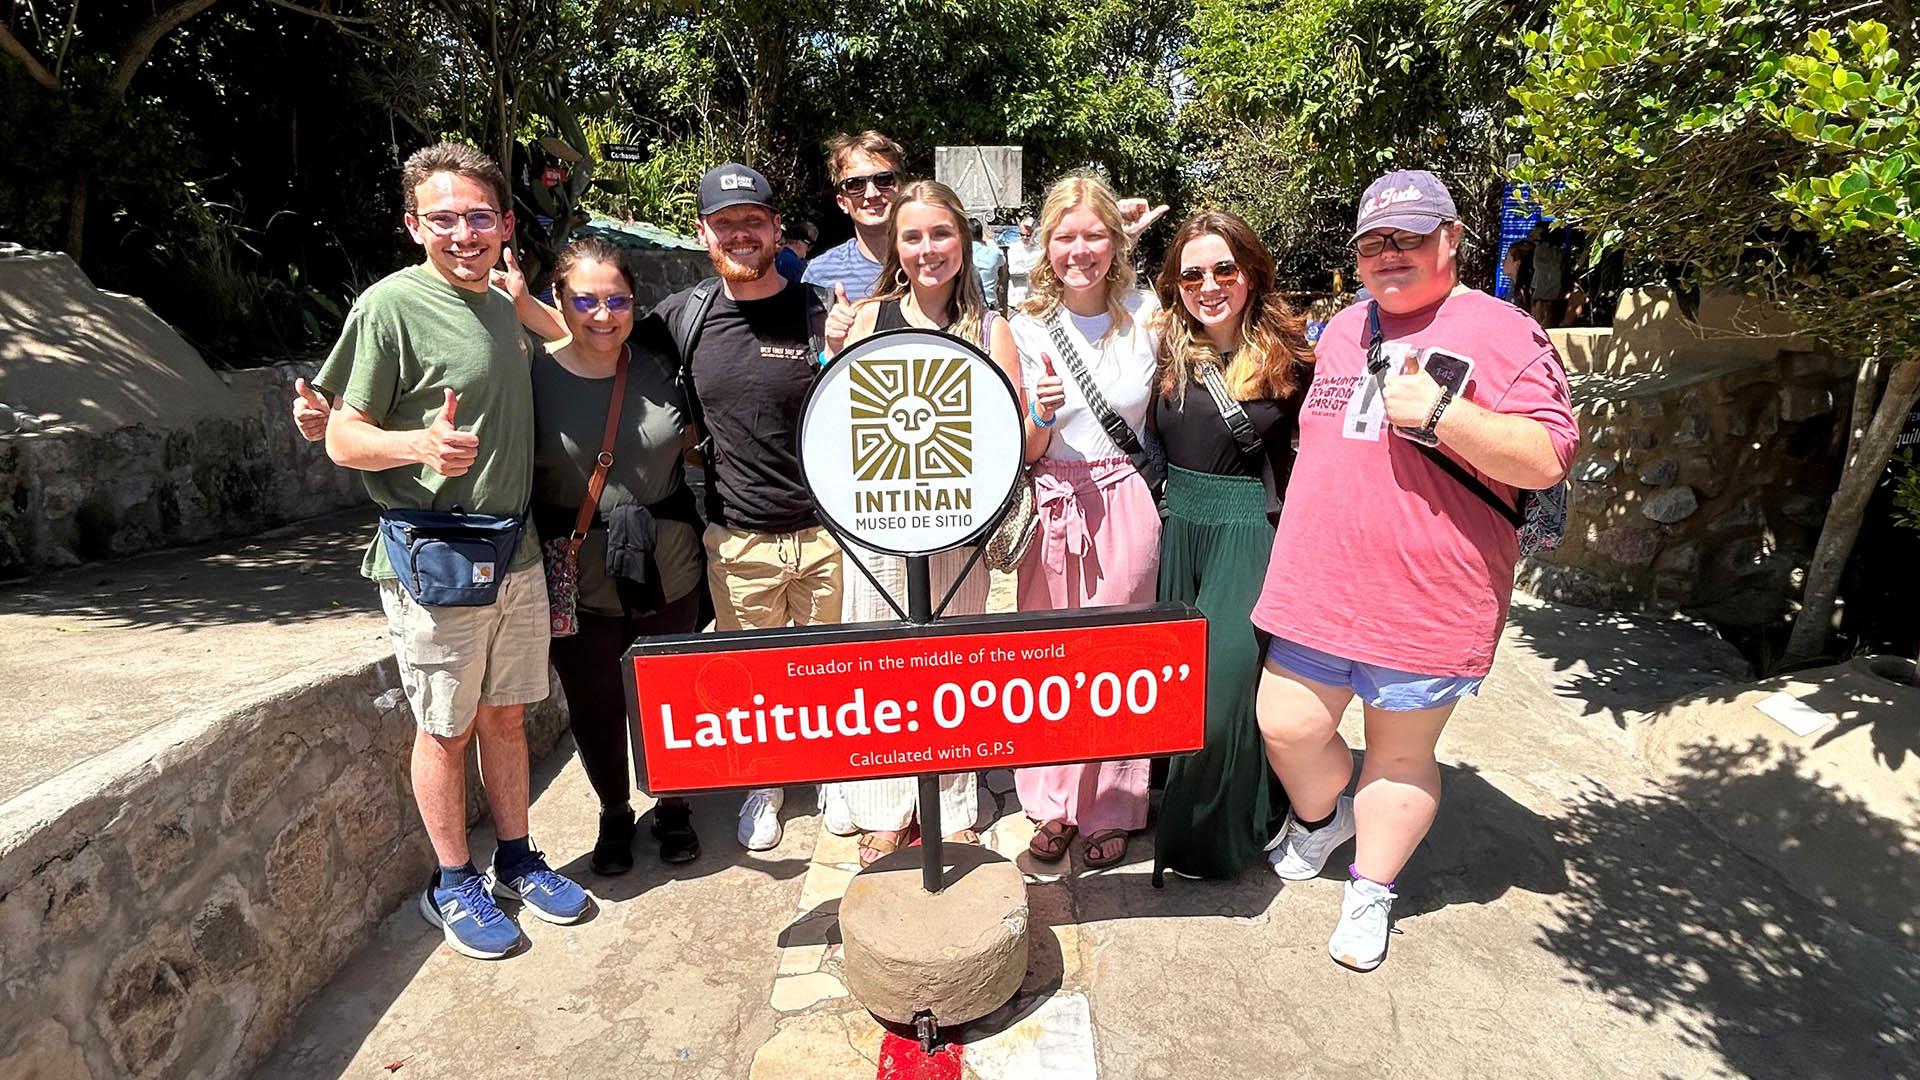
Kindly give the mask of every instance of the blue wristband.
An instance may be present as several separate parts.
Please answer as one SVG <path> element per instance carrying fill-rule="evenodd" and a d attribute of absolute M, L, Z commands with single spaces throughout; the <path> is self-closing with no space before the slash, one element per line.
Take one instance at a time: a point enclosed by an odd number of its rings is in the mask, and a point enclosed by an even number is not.
<path fill-rule="evenodd" d="M 1034 423 L 1044 428 L 1050 427 L 1057 421 L 1058 417 L 1057 413 L 1052 417 L 1044 420 L 1039 417 L 1036 410 L 1037 402 L 1029 401 L 1029 414 Z"/>

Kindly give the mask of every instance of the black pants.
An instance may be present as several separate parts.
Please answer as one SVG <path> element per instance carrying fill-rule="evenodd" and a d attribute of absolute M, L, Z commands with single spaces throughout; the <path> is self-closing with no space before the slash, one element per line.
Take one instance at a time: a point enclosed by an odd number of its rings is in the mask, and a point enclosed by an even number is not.
<path fill-rule="evenodd" d="M 689 633 L 698 630 L 698 588 L 649 617 L 612 617 L 579 612 L 579 633 L 551 640 L 550 659 L 560 678 L 569 709 L 570 725 L 582 765 L 604 809 L 618 807 L 630 801 L 628 761 L 630 739 L 621 658 L 636 638 L 658 634 Z"/>

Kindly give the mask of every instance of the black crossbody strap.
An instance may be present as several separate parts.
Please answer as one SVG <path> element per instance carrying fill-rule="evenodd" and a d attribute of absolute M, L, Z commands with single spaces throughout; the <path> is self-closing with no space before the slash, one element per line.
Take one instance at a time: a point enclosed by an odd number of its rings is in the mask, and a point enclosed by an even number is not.
<path fill-rule="evenodd" d="M 1058 308 L 1047 324 L 1054 345 L 1089 406 L 1114 444 L 1124 455 L 1137 459 L 1144 458 L 1146 452 L 1130 427 L 1110 406 L 1095 384 L 1090 372 L 1064 331 Z"/>
<path fill-rule="evenodd" d="M 1451 476 L 1486 503 L 1517 529 L 1525 525 L 1526 521 L 1524 513 L 1491 490 L 1463 466 L 1437 448 L 1418 443 L 1412 444 L 1444 472 Z M 1377 301 L 1369 301 L 1368 324 L 1367 366 L 1370 377 L 1376 377 L 1388 366 L 1383 354 L 1384 335 L 1381 325 Z"/>
<path fill-rule="evenodd" d="M 1262 443 L 1243 407 L 1228 391 L 1220 368 L 1211 361 L 1204 361 L 1198 367 L 1199 376 L 1242 453 L 1252 459 L 1259 459 L 1262 449 Z"/>

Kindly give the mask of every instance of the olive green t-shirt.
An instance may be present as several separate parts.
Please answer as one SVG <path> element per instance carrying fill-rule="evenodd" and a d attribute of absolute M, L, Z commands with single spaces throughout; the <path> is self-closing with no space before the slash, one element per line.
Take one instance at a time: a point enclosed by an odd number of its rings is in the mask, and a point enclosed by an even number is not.
<path fill-rule="evenodd" d="M 666 498 L 684 483 L 680 458 L 688 415 L 687 403 L 669 359 L 641 346 L 633 347 L 619 427 L 595 526 L 588 531 L 578 555 L 578 606 L 596 615 L 619 616 L 625 612 L 616 585 L 605 571 L 605 513 L 628 503 L 650 504 Z M 613 377 L 586 378 L 568 371 L 546 348 L 536 346 L 533 373 L 537 416 L 534 490 L 537 504 L 558 509 L 570 520 L 585 497 L 604 433 Z M 683 598 L 700 583 L 700 535 L 687 523 L 658 520 L 655 556 L 665 603 Z"/>
<path fill-rule="evenodd" d="M 468 473 L 446 478 L 422 464 L 361 473 L 370 498 L 383 509 L 424 509 L 518 516 L 527 510 L 533 475 L 534 415 L 529 349 L 510 298 L 495 288 L 480 293 L 455 287 L 422 263 L 394 273 L 364 291 L 351 308 L 339 339 L 315 380 L 315 385 L 365 413 L 385 431 L 414 431 L 428 428 L 443 410 L 447 387 L 456 393 L 455 427 L 478 436 L 477 458 Z M 363 560 L 362 574 L 374 580 L 395 577 L 377 533 Z M 509 569 L 520 570 L 540 561 L 539 541 L 529 521 Z"/>

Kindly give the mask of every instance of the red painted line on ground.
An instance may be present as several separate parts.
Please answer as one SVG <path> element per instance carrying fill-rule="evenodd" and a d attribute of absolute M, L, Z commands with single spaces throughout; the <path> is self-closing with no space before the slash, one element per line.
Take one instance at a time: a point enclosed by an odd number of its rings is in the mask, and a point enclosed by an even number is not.
<path fill-rule="evenodd" d="M 962 1047 L 956 1043 L 943 1045 L 931 1055 L 924 1054 L 918 1041 L 889 1032 L 883 1037 L 876 1080 L 962 1080 Z"/>

